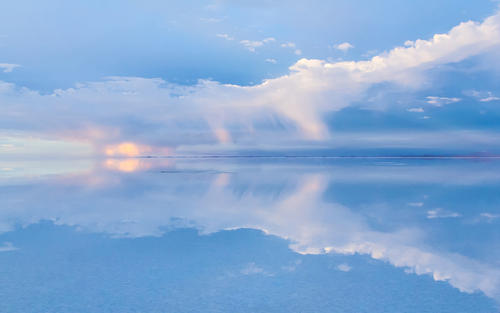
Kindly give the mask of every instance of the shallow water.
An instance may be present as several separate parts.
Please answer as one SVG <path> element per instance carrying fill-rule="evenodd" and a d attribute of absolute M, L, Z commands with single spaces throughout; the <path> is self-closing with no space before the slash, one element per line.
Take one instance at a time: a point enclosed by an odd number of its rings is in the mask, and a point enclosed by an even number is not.
<path fill-rule="evenodd" d="M 259 158 L 240 158 L 64 160 L 0 160 L 0 312 L 434 312 L 498 312 L 500 293 L 500 161 L 493 159 L 427 159 Z"/>

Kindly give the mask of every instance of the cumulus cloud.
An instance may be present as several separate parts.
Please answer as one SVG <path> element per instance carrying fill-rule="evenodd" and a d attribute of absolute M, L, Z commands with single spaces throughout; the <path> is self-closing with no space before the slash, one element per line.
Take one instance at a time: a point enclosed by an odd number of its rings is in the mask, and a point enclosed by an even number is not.
<path fill-rule="evenodd" d="M 343 52 L 346 52 L 351 49 L 355 47 L 354 46 L 348 42 L 344 42 L 342 43 L 334 45 L 335 49 L 339 50 Z"/>
<path fill-rule="evenodd" d="M 64 90 L 55 90 L 50 96 L 0 81 L 0 100 L 3 106 L 0 121 L 4 129 L 19 129 L 58 136 L 72 136 L 106 144 L 130 141 L 146 141 L 153 145 L 196 144 L 258 142 L 272 139 L 276 142 L 285 143 L 291 140 L 320 141 L 330 139 L 330 133 L 324 121 L 325 114 L 338 111 L 363 98 L 365 92 L 374 85 L 383 83 L 397 85 L 401 88 L 420 88 L 425 84 L 426 71 L 441 65 L 456 62 L 489 51 L 500 44 L 500 15 L 496 14 L 479 23 L 470 21 L 458 25 L 445 34 L 438 34 L 429 40 L 408 41 L 404 47 L 398 47 L 365 61 L 353 61 L 331 62 L 313 59 L 301 59 L 291 66 L 288 75 L 266 80 L 254 86 L 240 86 L 204 80 L 193 86 L 179 86 L 157 79 L 122 77 L 112 77 L 103 81 L 86 83 Z M 267 38 L 261 41 L 244 40 L 239 42 L 251 51 L 276 39 Z M 455 98 L 430 96 L 427 101 L 434 105 L 459 101 Z"/>
<path fill-rule="evenodd" d="M 9 73 L 11 72 L 16 68 L 21 66 L 17 64 L 1 63 L 0 64 L 0 69 L 3 70 L 4 73 Z"/>

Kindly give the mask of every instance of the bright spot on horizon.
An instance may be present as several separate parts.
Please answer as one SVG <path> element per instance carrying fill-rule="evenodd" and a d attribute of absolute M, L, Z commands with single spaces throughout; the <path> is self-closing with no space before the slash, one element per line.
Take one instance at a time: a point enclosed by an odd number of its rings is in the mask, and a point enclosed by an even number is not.
<path fill-rule="evenodd" d="M 139 156 L 141 152 L 140 150 L 141 150 L 139 146 L 131 142 L 125 142 L 117 145 L 107 146 L 105 150 L 105 154 L 108 156 L 126 156 L 130 157 Z"/>

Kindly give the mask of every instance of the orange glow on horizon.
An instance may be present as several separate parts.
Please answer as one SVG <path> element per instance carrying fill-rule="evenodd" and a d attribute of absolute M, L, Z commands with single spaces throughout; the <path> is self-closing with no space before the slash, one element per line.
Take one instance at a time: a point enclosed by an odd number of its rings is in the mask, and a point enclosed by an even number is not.
<path fill-rule="evenodd" d="M 104 152 L 106 156 L 113 157 L 134 157 L 148 155 L 152 154 L 164 156 L 171 155 L 172 153 L 172 149 L 168 147 L 159 147 L 151 146 L 129 142 L 124 142 L 117 144 L 113 145 L 109 145 L 104 148 Z"/>
<path fill-rule="evenodd" d="M 129 142 L 125 142 L 120 144 L 106 147 L 105 151 L 106 155 L 111 156 L 125 156 L 132 157 L 140 155 L 141 151 L 139 146 L 133 143 Z"/>

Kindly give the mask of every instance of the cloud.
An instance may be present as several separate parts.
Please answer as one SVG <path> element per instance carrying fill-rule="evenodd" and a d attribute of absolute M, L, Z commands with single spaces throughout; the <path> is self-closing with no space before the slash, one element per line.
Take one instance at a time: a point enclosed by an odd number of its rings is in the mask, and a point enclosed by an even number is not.
<path fill-rule="evenodd" d="M 346 52 L 351 49 L 355 47 L 354 46 L 348 42 L 345 42 L 338 44 L 333 47 L 336 47 L 334 48 L 343 52 Z"/>
<path fill-rule="evenodd" d="M 469 95 L 476 98 L 481 102 L 485 102 L 496 101 L 500 100 L 500 97 L 495 96 L 492 92 L 488 91 L 480 91 L 473 90 L 469 91 L 465 91 L 464 94 Z"/>
<path fill-rule="evenodd" d="M 480 214 L 480 217 L 485 219 L 489 222 L 491 222 L 499 218 L 500 218 L 500 214 L 494 214 L 485 212 Z"/>
<path fill-rule="evenodd" d="M 423 166 L 376 166 L 355 168 L 336 165 L 327 171 L 299 166 L 300 171 L 290 171 L 289 167 L 267 166 L 265 172 L 255 169 L 263 166 L 252 162 L 237 168 L 236 178 L 221 185 L 218 180 L 221 173 L 236 169 L 225 162 L 194 162 L 181 159 L 168 166 L 160 159 L 146 160 L 150 166 L 145 166 L 134 175 L 95 166 L 83 173 L 37 178 L 38 184 L 31 179 L 18 179 L 15 188 L 10 189 L 10 200 L 21 197 L 27 201 L 13 201 L 0 212 L 0 231 L 13 230 L 17 224 L 27 225 L 43 220 L 51 220 L 58 225 L 71 225 L 87 231 L 108 233 L 118 237 L 159 236 L 173 227 L 196 227 L 203 235 L 229 229 L 250 228 L 287 239 L 291 249 L 300 254 L 338 253 L 347 255 L 364 254 L 419 275 L 429 275 L 438 281 L 445 281 L 464 292 L 481 291 L 492 298 L 500 296 L 500 271 L 497 265 L 484 262 L 474 253 L 468 257 L 465 250 L 461 254 L 443 249 L 442 238 L 427 238 L 428 228 L 403 222 L 394 224 L 389 216 L 393 210 L 381 212 L 380 220 L 389 219 L 390 229 L 380 230 L 362 213 L 325 198 L 325 192 L 332 182 L 341 183 L 383 181 L 415 183 L 422 180 L 430 188 L 439 180 L 462 184 L 484 181 L 483 175 L 493 175 L 495 183 L 500 182 L 499 173 L 483 166 L 479 172 L 475 163 L 471 168 L 458 164 L 444 167 L 434 164 Z M 272 275 L 254 263 L 247 263 L 238 271 L 244 275 Z M 473 178 L 449 176 L 449 172 L 455 175 L 471 175 Z M 159 173 L 158 169 L 169 170 L 164 173 Z M 495 245 L 490 239 L 486 244 Z"/>
<path fill-rule="evenodd" d="M 415 207 L 421 207 L 425 204 L 422 202 L 412 202 L 407 204 L 410 206 Z"/>
<path fill-rule="evenodd" d="M 500 100 L 500 97 L 492 96 L 488 96 L 488 97 L 480 99 L 481 102 L 485 102 L 496 101 Z"/>
<path fill-rule="evenodd" d="M 235 39 L 227 34 L 217 34 L 216 36 L 220 38 L 221 38 L 231 41 Z"/>
<path fill-rule="evenodd" d="M 427 217 L 428 219 L 447 218 L 457 218 L 463 216 L 459 213 L 445 210 L 441 208 L 435 208 L 437 209 L 427 211 Z"/>
<path fill-rule="evenodd" d="M 200 18 L 200 21 L 208 23 L 218 23 L 224 20 L 222 18 L 218 18 L 210 17 L 208 18 Z"/>
<path fill-rule="evenodd" d="M 282 43 L 280 46 L 284 48 L 295 48 L 296 46 L 296 44 L 292 42 L 285 42 L 287 43 Z"/>
<path fill-rule="evenodd" d="M 9 73 L 11 72 L 16 68 L 21 66 L 17 64 L 1 63 L 0 64 L 0 69 L 3 69 L 4 74 L 5 73 Z"/>
<path fill-rule="evenodd" d="M 424 112 L 424 109 L 420 107 L 418 108 L 408 108 L 407 111 L 409 112 L 413 112 L 420 113 Z"/>
<path fill-rule="evenodd" d="M 256 52 L 256 48 L 261 47 L 265 44 L 270 42 L 274 42 L 275 40 L 275 38 L 271 37 L 267 38 L 266 38 L 260 41 L 242 40 L 240 42 L 246 49 L 252 52 Z"/>
<path fill-rule="evenodd" d="M 500 14 L 495 14 L 481 23 L 473 22 L 462 23 L 445 34 L 437 34 L 429 40 L 408 41 L 404 47 L 398 47 L 363 61 L 328 62 L 315 59 L 301 59 L 291 66 L 288 74 L 251 86 L 242 86 L 202 80 L 193 86 L 178 86 L 156 78 L 152 79 L 132 77 L 110 77 L 103 81 L 82 84 L 63 90 L 59 89 L 48 95 L 0 81 L 0 99 L 3 111 L 0 117 L 0 124 L 7 129 L 37 132 L 48 136 L 75 137 L 105 145 L 131 141 L 148 145 L 165 146 L 208 144 L 260 143 L 270 142 L 282 144 L 331 140 L 331 135 L 324 119 L 326 115 L 343 109 L 364 97 L 367 90 L 379 84 L 392 84 L 402 89 L 407 88 L 413 90 L 424 87 L 427 80 L 427 71 L 445 64 L 458 62 L 479 54 L 489 52 L 500 44 Z M 261 41 L 244 40 L 239 42 L 251 51 L 276 39 L 267 38 Z M 455 98 L 430 96 L 426 100 L 435 106 L 459 100 Z M 220 33 L 222 38 L 232 38 Z"/>
<path fill-rule="evenodd" d="M 459 98 L 440 97 L 434 96 L 428 96 L 427 99 L 427 103 L 435 106 L 440 107 L 447 104 L 455 103 L 461 101 L 461 99 Z"/>
<path fill-rule="evenodd" d="M 0 246 L 0 252 L 6 252 L 18 250 L 11 242 L 4 242 L 2 246 Z"/>
<path fill-rule="evenodd" d="M 286 42 L 279 45 L 283 48 L 288 48 L 293 49 L 294 54 L 299 55 L 303 54 L 302 53 L 302 50 L 296 48 L 296 44 L 293 42 Z"/>
<path fill-rule="evenodd" d="M 340 271 L 347 272 L 351 271 L 352 268 L 347 264 L 344 263 L 339 265 L 335 268 Z"/>
<path fill-rule="evenodd" d="M 277 60 L 272 58 L 267 58 L 265 61 L 269 63 L 276 64 L 277 62 Z"/>
<path fill-rule="evenodd" d="M 253 262 L 249 263 L 244 267 L 244 268 L 240 270 L 240 273 L 243 275 L 255 275 L 260 274 L 258 275 L 272 276 L 272 274 L 267 273 L 264 269 L 258 266 Z"/>

